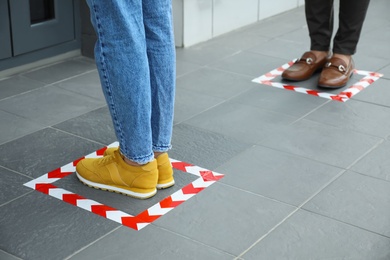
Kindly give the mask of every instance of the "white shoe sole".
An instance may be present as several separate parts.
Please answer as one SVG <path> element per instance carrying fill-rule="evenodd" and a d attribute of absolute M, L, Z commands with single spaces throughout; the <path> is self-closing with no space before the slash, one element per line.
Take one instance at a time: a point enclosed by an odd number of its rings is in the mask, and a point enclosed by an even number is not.
<path fill-rule="evenodd" d="M 76 174 L 79 180 L 86 185 L 90 187 L 107 191 L 115 192 L 118 193 L 132 197 L 140 199 L 146 199 L 152 197 L 157 193 L 157 189 L 156 188 L 153 192 L 145 193 L 141 193 L 135 192 L 125 189 L 120 188 L 113 186 L 96 183 L 88 180 L 84 178 L 76 172 Z"/>

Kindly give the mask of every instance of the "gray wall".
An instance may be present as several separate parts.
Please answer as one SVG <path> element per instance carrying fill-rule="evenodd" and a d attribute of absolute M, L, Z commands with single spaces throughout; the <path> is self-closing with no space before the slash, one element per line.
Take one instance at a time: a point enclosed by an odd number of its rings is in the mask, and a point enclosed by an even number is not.
<path fill-rule="evenodd" d="M 97 38 L 91 23 L 90 20 L 90 14 L 89 9 L 85 1 L 83 0 L 80 3 L 81 25 L 81 51 L 82 55 L 87 57 L 94 58 L 94 51 L 93 53 L 94 45 L 95 43 Z"/>

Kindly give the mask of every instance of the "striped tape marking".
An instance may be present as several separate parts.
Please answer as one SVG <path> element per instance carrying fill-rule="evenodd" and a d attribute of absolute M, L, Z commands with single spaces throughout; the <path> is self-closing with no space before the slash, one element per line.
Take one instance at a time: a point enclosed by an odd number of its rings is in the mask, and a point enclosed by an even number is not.
<path fill-rule="evenodd" d="M 284 70 L 291 66 L 295 61 L 295 60 L 285 64 L 280 67 L 269 72 L 259 77 L 252 80 L 252 82 L 272 86 L 278 88 L 289 90 L 297 92 L 316 96 L 337 101 L 344 102 L 348 101 L 352 97 L 370 85 L 383 76 L 383 74 L 373 72 L 358 70 L 355 69 L 353 73 L 364 76 L 362 79 L 350 87 L 337 94 L 328 93 L 310 89 L 303 88 L 298 86 L 273 81 L 274 79 L 282 74 Z"/>
<path fill-rule="evenodd" d="M 70 163 L 41 176 L 24 184 L 26 186 L 33 189 L 93 213 L 116 222 L 120 224 L 136 230 L 140 230 L 181 204 L 222 178 L 224 175 L 184 162 L 173 159 L 170 159 L 173 168 L 199 177 L 191 183 L 142 212 L 136 216 L 131 215 L 119 210 L 55 186 L 53 183 L 60 179 L 75 173 L 75 167 L 78 161 L 84 158 L 97 158 L 103 156 L 104 151 L 109 147 L 115 147 L 119 145 L 117 141 L 110 145 L 96 151 Z"/>

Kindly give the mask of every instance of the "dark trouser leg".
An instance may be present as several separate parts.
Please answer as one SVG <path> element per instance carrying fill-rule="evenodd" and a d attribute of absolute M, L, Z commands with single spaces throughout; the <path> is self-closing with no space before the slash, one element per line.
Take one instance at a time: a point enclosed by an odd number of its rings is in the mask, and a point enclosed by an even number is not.
<path fill-rule="evenodd" d="M 334 40 L 333 48 L 333 52 L 346 55 L 352 55 L 356 52 L 356 48 L 358 43 L 363 25 L 370 0 L 340 0 L 339 23 L 339 27 Z"/>
<path fill-rule="evenodd" d="M 322 51 L 326 51 L 330 50 L 330 46 L 333 29 L 333 0 L 305 0 L 305 9 L 306 19 L 309 31 L 311 42 L 311 50 Z"/>

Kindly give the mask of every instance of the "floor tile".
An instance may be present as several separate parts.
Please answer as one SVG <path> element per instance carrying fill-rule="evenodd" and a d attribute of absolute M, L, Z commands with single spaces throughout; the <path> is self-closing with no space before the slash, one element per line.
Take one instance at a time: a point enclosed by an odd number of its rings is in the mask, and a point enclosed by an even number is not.
<path fill-rule="evenodd" d="M 31 177 L 36 178 L 46 173 L 84 156 L 102 147 L 102 145 L 88 141 L 60 131 L 48 128 L 50 129 L 44 129 L 0 146 L 0 151 L 1 165 L 7 168 Z"/>
<path fill-rule="evenodd" d="M 282 39 L 287 41 L 291 41 L 291 42 L 303 44 L 303 46 L 305 46 L 304 50 L 306 51 L 310 49 L 310 40 L 308 28 L 307 24 L 303 24 L 299 29 L 292 31 L 286 33 L 277 37 L 277 39 Z M 292 60 L 292 58 L 300 58 L 300 56 L 304 53 L 296 53 L 296 54 L 289 58 Z M 284 48 L 279 51 L 288 51 L 288 47 L 287 49 L 285 45 Z"/>
<path fill-rule="evenodd" d="M 117 140 L 116 138 L 114 129 L 111 117 L 107 106 L 103 107 L 90 112 L 74 118 L 70 119 L 52 127 L 87 139 L 101 143 L 105 145 L 109 145 Z"/>
<path fill-rule="evenodd" d="M 182 122 L 191 118 L 196 115 L 221 103 L 224 102 L 224 99 L 203 94 L 195 92 L 194 91 L 185 89 L 180 87 L 181 88 L 177 88 L 176 92 L 174 116 L 174 123 L 176 124 Z"/>
<path fill-rule="evenodd" d="M 304 118 L 306 119 L 341 128 L 376 136 L 383 138 L 390 134 L 390 108 L 358 101 L 352 100 L 345 103 L 337 102 L 329 102 Z M 377 127 L 379 123 L 382 127 Z"/>
<path fill-rule="evenodd" d="M 214 62 L 217 60 L 223 59 L 237 52 L 236 50 L 229 47 L 222 46 L 218 44 L 211 44 L 207 42 L 206 43 L 202 43 L 195 45 L 190 48 L 183 49 L 181 48 L 176 49 L 176 57 L 178 61 L 187 62 L 203 66 Z"/>
<path fill-rule="evenodd" d="M 44 86 L 45 84 L 41 82 L 26 78 L 19 75 L 18 75 L 4 79 L 0 79 L 0 100 L 9 97 L 30 91 Z"/>
<path fill-rule="evenodd" d="M 254 144 L 266 137 L 273 131 L 282 126 L 292 123 L 296 118 L 286 115 L 261 109 L 256 107 L 238 104 L 231 102 L 226 102 L 205 112 L 187 121 L 186 124 L 217 133 L 229 136 L 243 142 Z"/>
<path fill-rule="evenodd" d="M 289 61 L 289 60 L 278 58 L 268 56 L 254 53 L 248 51 L 244 51 L 231 56 L 224 59 L 220 61 L 218 61 L 208 66 L 215 68 L 226 71 L 248 76 L 255 78 L 265 74 L 281 66 Z"/>
<path fill-rule="evenodd" d="M 388 140 L 381 144 L 363 158 L 350 168 L 351 170 L 367 175 L 385 180 L 390 181 L 390 162 L 389 158 L 390 150 L 390 141 Z"/>
<path fill-rule="evenodd" d="M 233 158 L 225 164 L 215 170 L 226 175 L 220 182 L 257 194 L 296 206 L 301 205 L 340 173 L 341 169 L 282 152 L 259 146 L 254 146 Z"/>
<path fill-rule="evenodd" d="M 96 65 L 92 63 L 89 63 L 74 59 L 73 59 L 62 62 L 59 62 L 55 64 L 36 69 L 22 74 L 25 77 L 49 84 L 57 82 L 68 78 L 73 77 L 86 72 L 96 69 Z"/>
<path fill-rule="evenodd" d="M 190 90 L 196 93 L 224 99 L 228 99 L 237 95 L 242 92 L 255 86 L 251 81 L 252 79 L 251 77 L 243 76 L 235 74 L 212 69 L 208 68 L 204 68 L 191 73 L 177 79 L 177 88 Z"/>
<path fill-rule="evenodd" d="M 78 208 L 36 191 L 31 193 L 1 207 L 0 216 L 0 223 L 2 236 L 0 236 L 0 248 L 9 253 L 23 259 L 61 259 L 82 248 L 109 232 L 118 226 L 118 224 Z M 21 232 L 14 232 L 18 230 Z"/>
<path fill-rule="evenodd" d="M 26 187 L 22 184 L 69 163 L 116 140 L 107 106 L 101 88 L 94 59 L 79 56 L 14 75 L 0 80 L 0 259 L 116 259 L 120 258 L 149 259 L 227 259 L 233 260 L 266 259 L 361 259 L 390 260 L 389 208 L 390 182 L 388 161 L 390 133 L 388 124 L 390 65 L 389 58 L 390 22 L 388 18 L 389 0 L 372 0 L 354 59 L 358 70 L 383 73 L 383 77 L 344 103 L 255 83 L 251 81 L 298 57 L 309 48 L 309 38 L 303 6 L 266 19 L 191 47 L 177 48 L 177 89 L 171 158 L 224 174 L 222 179 L 184 202 L 139 231 L 127 227 Z M 133 215 L 139 214 L 195 180 L 197 176 L 175 169 L 175 186 L 159 192 L 149 200 L 137 200 L 118 194 L 92 189 L 84 185 L 72 174 L 57 181 L 55 185 Z M 322 90 L 317 87 L 319 72 L 307 81 L 290 84 L 311 90 L 337 94 L 362 79 L 362 75 L 354 74 L 346 87 L 334 90 Z M 337 29 L 338 1 L 335 1 L 335 25 Z M 282 83 L 280 75 L 273 80 Z"/>
<path fill-rule="evenodd" d="M 307 43 L 303 43 L 277 38 L 275 38 L 267 42 L 258 45 L 248 50 L 251 52 L 257 53 L 262 55 L 285 59 L 286 63 L 298 57 L 304 53 L 307 49 Z"/>
<path fill-rule="evenodd" d="M 242 256 L 243 259 L 276 259 L 281 260 L 294 259 L 344 259 L 365 260 L 369 259 L 384 260 L 389 259 L 390 255 L 390 239 L 347 224 L 324 217 L 304 211 L 300 210 L 282 224 Z"/>
<path fill-rule="evenodd" d="M 390 91 L 388 87 L 389 83 L 390 85 L 390 80 L 385 78 L 381 78 L 366 89 L 357 95 L 352 98 L 354 99 L 371 103 L 388 107 L 390 107 L 390 103 L 389 101 L 390 95 Z"/>
<path fill-rule="evenodd" d="M 0 183 L 0 205 L 2 205 L 12 200 L 29 192 L 32 190 L 26 187 L 22 185 L 32 179 L 22 175 L 8 170 L 2 167 L 0 167 L 1 182 Z"/>
<path fill-rule="evenodd" d="M 383 78 L 389 80 L 390 78 L 390 65 L 389 65 L 387 66 L 386 66 L 379 70 L 378 72 L 383 74 Z"/>
<path fill-rule="evenodd" d="M 46 87 L 4 100 L 0 104 L 0 109 L 24 117 L 41 124 L 48 126 L 55 124 L 85 113 L 105 105 L 105 102 L 83 96 L 52 86 Z"/>
<path fill-rule="evenodd" d="M 390 237 L 390 182 L 384 181 L 348 171 L 314 198 L 306 204 L 303 208 L 316 213 L 333 218 L 338 220 L 385 236 Z"/>
<path fill-rule="evenodd" d="M 306 24 L 304 16 L 305 15 L 304 11 L 304 7 L 301 7 L 294 10 L 285 13 L 285 15 L 280 14 L 269 18 L 253 25 L 248 26 L 245 32 L 250 32 L 261 36 L 273 38 L 284 34 L 293 31 L 297 30 Z M 277 24 L 283 24 L 283 26 L 274 26 Z"/>
<path fill-rule="evenodd" d="M 54 85 L 58 87 L 81 95 L 90 97 L 96 99 L 100 101 L 105 102 L 105 100 L 100 82 L 99 76 L 96 70 L 85 73 L 79 76 L 74 77 L 60 82 Z"/>
<path fill-rule="evenodd" d="M 188 62 L 177 60 L 176 63 L 176 76 L 179 77 L 191 72 L 195 71 L 202 67 L 203 66 L 198 65 Z"/>
<path fill-rule="evenodd" d="M 161 218 L 153 223 L 158 226 L 169 230 L 178 234 L 226 252 L 232 254 L 236 255 L 246 249 L 294 210 L 294 208 L 247 192 L 216 183 L 166 215 L 165 218 Z M 181 217 L 190 214 L 188 218 Z M 168 221 L 168 219 L 175 219 L 175 221 Z M 250 201 L 251 205 L 245 204 Z"/>
<path fill-rule="evenodd" d="M 260 84 L 256 84 L 254 88 L 250 89 L 231 99 L 231 102 L 254 106 L 264 109 L 297 117 L 301 117 L 323 105 L 325 103 L 330 101 L 328 100 L 310 95 L 303 94 L 297 92 L 280 89 L 270 86 Z"/>
<path fill-rule="evenodd" d="M 26 119 L 22 117 L 0 110 L 0 116 L 1 120 L 0 129 L 0 144 L 2 144 L 16 139 L 44 128 L 44 126 L 29 119 Z"/>
<path fill-rule="evenodd" d="M 21 259 L 8 253 L 1 250 L 0 251 L 0 259 L 5 260 L 19 260 Z"/>
<path fill-rule="evenodd" d="M 273 133 L 279 138 L 269 138 L 258 143 L 259 144 L 282 151 L 288 152 L 294 154 L 321 162 L 340 167 L 345 168 L 349 166 L 362 156 L 382 140 L 376 137 L 366 135 L 349 130 L 305 120 L 301 120 L 293 124 L 280 128 Z"/>
<path fill-rule="evenodd" d="M 198 259 L 230 260 L 235 257 L 224 252 L 174 233 L 151 225 L 135 234 L 125 228 L 121 228 L 109 234 L 102 239 L 96 242 L 79 253 L 72 256 L 69 259 L 107 259 L 123 258 L 128 259 L 169 259 L 171 260 Z"/>
<path fill-rule="evenodd" d="M 242 51 L 250 49 L 257 45 L 267 42 L 271 39 L 270 38 L 251 33 L 247 33 L 244 28 L 234 32 L 228 33 L 213 39 L 209 41 L 210 43 L 217 44 L 228 47 L 237 51 Z"/>
<path fill-rule="evenodd" d="M 209 170 L 213 170 L 217 167 L 227 162 L 236 155 L 249 148 L 251 144 L 244 143 L 229 137 L 215 133 L 208 132 L 199 128 L 183 124 L 174 126 L 172 144 L 173 148 L 169 153 L 171 158 L 190 163 Z"/>
<path fill-rule="evenodd" d="M 389 59 L 379 56 L 373 56 L 368 53 L 359 53 L 361 52 L 354 54 L 353 59 L 355 64 L 355 68 L 361 70 L 366 71 L 377 72 L 382 68 L 388 64 Z"/>
<path fill-rule="evenodd" d="M 168 189 L 159 190 L 155 196 L 146 200 L 141 200 L 115 193 L 91 188 L 82 184 L 77 178 L 76 174 L 72 174 L 54 183 L 58 187 L 92 200 L 102 204 L 122 211 L 133 216 L 136 216 L 146 210 L 153 206 L 195 180 L 198 179 L 198 176 L 180 171 L 174 170 L 175 185 Z M 161 216 L 164 218 L 170 216 Z M 88 214 L 94 214 L 93 212 Z M 108 221 L 112 220 L 105 220 Z"/>

